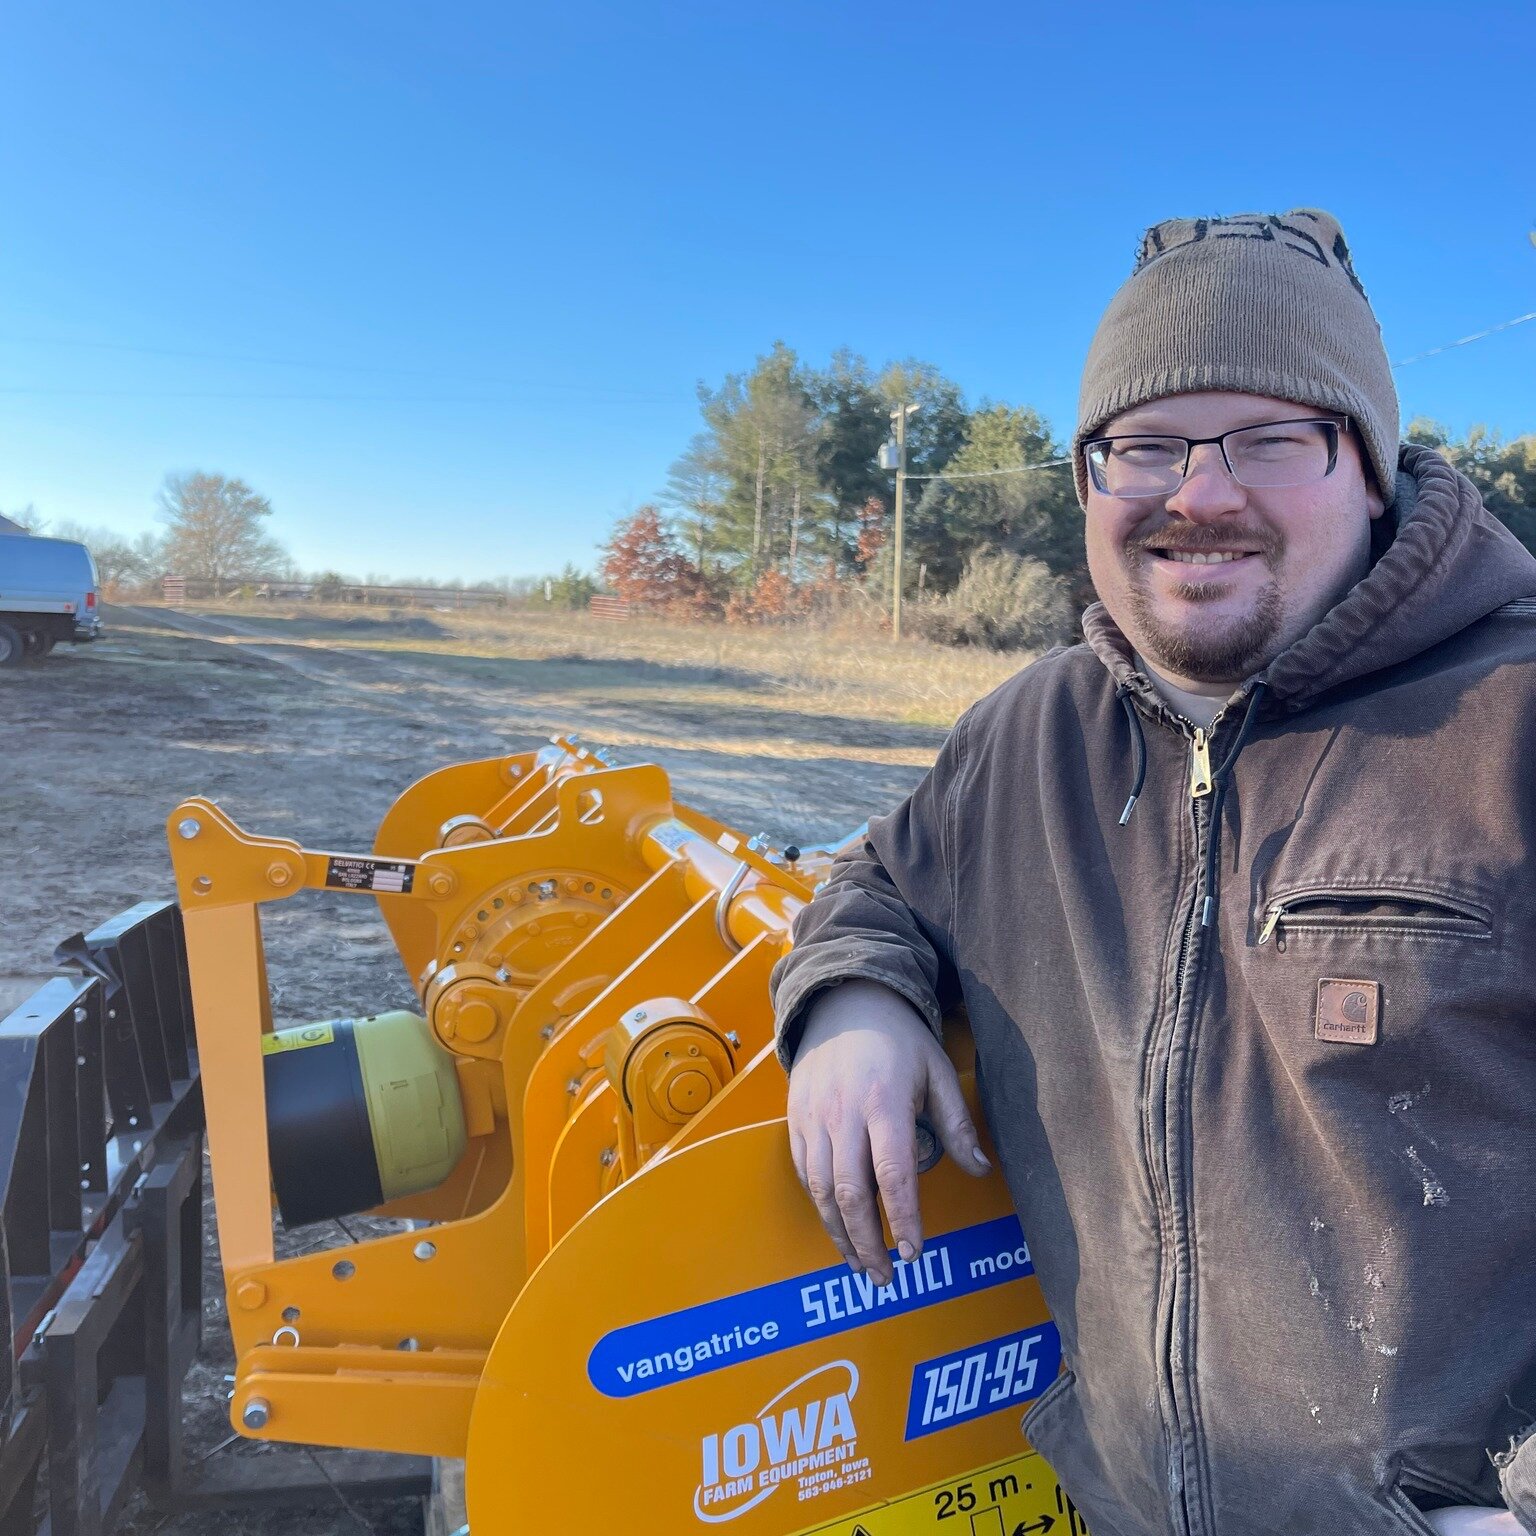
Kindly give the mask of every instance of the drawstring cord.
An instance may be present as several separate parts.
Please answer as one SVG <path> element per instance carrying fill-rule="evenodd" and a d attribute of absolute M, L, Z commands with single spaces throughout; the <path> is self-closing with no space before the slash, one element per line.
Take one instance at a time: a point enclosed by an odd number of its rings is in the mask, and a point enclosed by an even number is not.
<path fill-rule="evenodd" d="M 1262 680 L 1255 684 L 1240 728 L 1230 750 L 1212 776 L 1214 794 L 1205 855 L 1204 881 L 1206 893 L 1202 911 L 1201 928 L 1209 927 L 1214 913 L 1219 877 L 1218 849 L 1224 803 L 1237 757 L 1246 743 L 1256 722 L 1259 704 L 1266 686 Z"/>
<path fill-rule="evenodd" d="M 1144 786 L 1146 774 L 1146 750 L 1144 734 L 1136 708 L 1128 690 L 1123 686 L 1117 689 L 1117 695 L 1129 723 L 1133 744 L 1134 778 L 1132 790 L 1119 819 L 1119 825 L 1123 826 L 1127 824 Z"/>

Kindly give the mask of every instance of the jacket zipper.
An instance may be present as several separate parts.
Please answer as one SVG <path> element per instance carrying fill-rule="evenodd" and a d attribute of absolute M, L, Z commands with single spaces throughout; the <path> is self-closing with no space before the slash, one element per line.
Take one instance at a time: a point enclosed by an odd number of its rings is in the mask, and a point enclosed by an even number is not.
<path fill-rule="evenodd" d="M 1168 1318 L 1163 1334 L 1165 1386 L 1173 1409 L 1173 1442 L 1170 1470 L 1176 1457 L 1178 1484 L 1175 1509 L 1179 1531 L 1188 1533 L 1193 1527 L 1190 1514 L 1189 1470 L 1186 1464 L 1180 1390 L 1173 1363 L 1183 1293 L 1178 1271 L 1179 1240 L 1189 1224 L 1176 1204 L 1173 1183 L 1184 1116 L 1177 1112 L 1173 1066 L 1181 1016 L 1190 986 L 1198 979 L 1201 892 L 1200 885 L 1205 840 L 1210 834 L 1204 802 L 1213 791 L 1209 743 L 1221 718 L 1219 714 L 1209 728 L 1195 727 L 1191 738 L 1189 791 L 1194 837 L 1194 883 L 1183 926 L 1175 973 L 1171 1018 L 1155 1084 L 1162 1101 L 1162 1198 L 1172 1242 L 1166 1245 L 1173 1267 Z"/>

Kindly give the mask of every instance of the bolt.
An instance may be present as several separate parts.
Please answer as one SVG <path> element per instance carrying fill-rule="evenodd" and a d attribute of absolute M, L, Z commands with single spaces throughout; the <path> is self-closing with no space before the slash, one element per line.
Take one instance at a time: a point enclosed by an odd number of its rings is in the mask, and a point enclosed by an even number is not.
<path fill-rule="evenodd" d="M 600 1155 L 600 1163 L 602 1167 L 607 1168 L 612 1166 L 616 1159 L 616 1148 L 604 1148 Z"/>
<path fill-rule="evenodd" d="M 251 1280 L 243 1283 L 236 1288 L 236 1300 L 243 1310 L 257 1310 L 264 1304 L 267 1294 L 265 1285 L 258 1281 Z"/>
<path fill-rule="evenodd" d="M 495 1032 L 499 1022 L 498 1014 L 491 1004 L 481 999 L 472 999 L 463 1003 L 458 1012 L 458 1032 L 465 1039 L 472 1042 L 482 1042 L 490 1038 Z"/>
<path fill-rule="evenodd" d="M 552 1023 L 542 1027 L 539 1031 L 540 1037 L 547 1042 L 551 1039 L 555 1031 L 555 1025 Z"/>
<path fill-rule="evenodd" d="M 725 1037 L 728 1044 L 734 1049 L 739 1049 L 741 1045 L 741 1040 L 738 1032 L 731 1030 L 726 1033 Z"/>
<path fill-rule="evenodd" d="M 196 818 L 188 817 L 178 823 L 178 833 L 183 839 L 190 840 L 195 839 L 200 833 L 202 829 L 201 823 Z"/>
<path fill-rule="evenodd" d="M 436 1256 L 437 1250 L 434 1243 L 424 1240 L 414 1245 L 413 1252 L 416 1259 L 423 1262 L 431 1260 Z"/>
<path fill-rule="evenodd" d="M 397 1346 L 399 1350 L 407 1352 L 417 1352 L 420 1348 L 420 1343 L 415 1337 L 408 1337 L 401 1340 Z"/>
<path fill-rule="evenodd" d="M 636 1009 L 632 1017 L 635 1023 L 644 1023 L 648 1016 L 646 1011 L 642 1009 Z"/>
<path fill-rule="evenodd" d="M 581 1078 L 573 1078 L 568 1081 L 566 1086 L 568 1094 L 573 1097 L 577 1096 L 581 1089 Z"/>
<path fill-rule="evenodd" d="M 292 873 L 286 865 L 279 863 L 273 863 L 268 867 L 267 874 L 268 882 L 275 887 L 281 888 L 289 883 L 292 877 Z"/>
<path fill-rule="evenodd" d="M 285 1324 L 292 1324 L 298 1321 L 301 1316 L 301 1310 L 297 1306 L 289 1305 L 283 1309 L 281 1315 Z"/>
<path fill-rule="evenodd" d="M 431 893 L 440 897 L 445 897 L 451 893 L 454 887 L 453 876 L 446 871 L 438 871 L 429 876 L 428 887 Z"/>
<path fill-rule="evenodd" d="M 73 1018 L 75 1023 L 85 1023 L 88 1017 L 87 1010 L 83 1007 L 76 1007 L 73 1011 Z M 80 1064 L 84 1065 L 84 1059 L 80 1058 Z"/>
<path fill-rule="evenodd" d="M 356 1272 L 356 1265 L 351 1260 L 340 1260 L 333 1265 L 332 1270 L 333 1277 L 339 1281 L 344 1281 L 353 1277 Z"/>
<path fill-rule="evenodd" d="M 242 1413 L 242 1423 L 247 1429 L 258 1430 L 265 1428 L 270 1418 L 270 1404 L 264 1398 L 256 1397 L 249 1400 Z"/>
<path fill-rule="evenodd" d="M 509 969 L 503 967 L 496 972 L 496 979 L 500 984 L 505 985 L 509 984 L 512 980 L 512 976 Z"/>
<path fill-rule="evenodd" d="M 211 879 L 205 875 L 200 875 L 193 880 L 193 889 L 198 895 L 207 894 L 211 891 L 212 885 Z"/>

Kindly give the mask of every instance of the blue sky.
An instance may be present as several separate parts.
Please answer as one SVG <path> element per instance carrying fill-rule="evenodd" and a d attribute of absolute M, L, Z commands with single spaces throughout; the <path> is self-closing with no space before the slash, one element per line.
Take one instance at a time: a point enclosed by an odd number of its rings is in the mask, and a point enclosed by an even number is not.
<path fill-rule="evenodd" d="M 202 468 L 243 477 L 274 502 L 271 529 L 306 567 L 400 576 L 520 575 L 591 563 L 613 520 L 653 496 L 698 424 L 695 393 L 782 338 L 813 363 L 845 344 L 875 360 L 921 356 L 981 397 L 1035 405 L 1065 433 L 1087 340 L 1145 225 L 1164 216 L 1320 205 L 1340 216 L 1396 359 L 1536 309 L 1536 162 L 1529 102 L 1536 28 L 1528 5 L 1044 6 L 1013 4 L 456 4 L 106 5 L 10 0 L 0 24 L 0 505 L 132 532 L 154 526 L 154 495 L 166 472 Z M 1400 370 L 1404 414 L 1536 431 L 1536 322 Z"/>

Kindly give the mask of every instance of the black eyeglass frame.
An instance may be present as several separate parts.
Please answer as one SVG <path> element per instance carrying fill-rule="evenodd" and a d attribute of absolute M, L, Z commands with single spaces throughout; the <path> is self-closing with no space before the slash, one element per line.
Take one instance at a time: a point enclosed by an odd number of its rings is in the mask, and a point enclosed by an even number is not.
<path fill-rule="evenodd" d="M 1286 486 L 1250 486 L 1239 477 L 1227 453 L 1227 439 L 1235 435 L 1264 428 L 1291 425 L 1317 425 L 1331 429 L 1328 463 L 1320 479 L 1327 479 L 1337 467 L 1340 437 L 1351 428 L 1351 418 L 1344 416 L 1341 421 L 1330 418 L 1300 418 L 1250 424 L 1210 438 L 1193 439 L 1170 433 L 1144 433 L 1122 434 L 1090 440 L 1083 445 L 1084 458 L 1090 481 L 1097 492 L 1118 499 L 1144 499 L 1151 496 L 1174 495 L 1186 479 L 1194 447 L 1215 444 L 1219 448 L 1225 468 L 1234 481 L 1246 489 L 1290 489 Z M 1092 456 L 1092 450 L 1103 445 L 1136 440 L 1177 441 L 1184 443 L 1185 453 L 1177 484 L 1165 491 L 1118 493 L 1107 489 Z M 1316 480 L 1296 482 L 1296 484 L 1314 484 Z"/>

